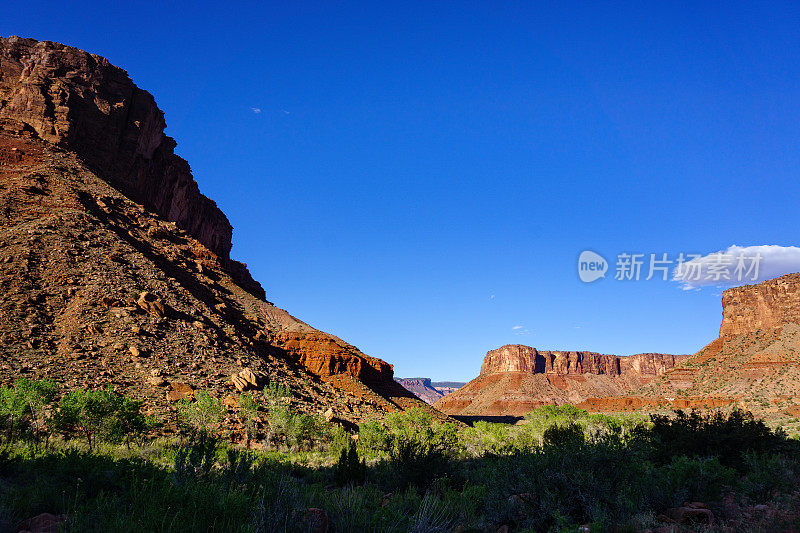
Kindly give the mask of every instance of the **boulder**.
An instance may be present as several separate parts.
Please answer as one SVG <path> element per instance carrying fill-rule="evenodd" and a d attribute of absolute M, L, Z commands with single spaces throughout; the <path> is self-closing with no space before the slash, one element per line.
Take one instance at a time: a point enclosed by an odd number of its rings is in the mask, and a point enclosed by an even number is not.
<path fill-rule="evenodd" d="M 181 382 L 170 382 L 170 390 L 166 394 L 166 399 L 171 402 L 190 399 L 194 397 L 194 388 L 189 384 Z"/>

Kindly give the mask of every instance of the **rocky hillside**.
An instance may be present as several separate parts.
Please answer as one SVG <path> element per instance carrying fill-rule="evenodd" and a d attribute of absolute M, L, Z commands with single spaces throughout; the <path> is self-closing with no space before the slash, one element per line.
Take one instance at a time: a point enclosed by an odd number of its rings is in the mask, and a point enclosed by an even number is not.
<path fill-rule="evenodd" d="M 696 405 L 739 406 L 769 417 L 779 417 L 783 415 L 800 416 L 800 305 L 800 274 L 789 274 L 760 284 L 729 289 L 724 291 L 722 299 L 722 323 L 719 336 L 682 365 L 634 393 L 635 399 L 640 402 L 678 403 Z"/>
<path fill-rule="evenodd" d="M 580 403 L 589 398 L 600 396 L 619 396 L 644 384 L 679 364 L 689 356 L 648 353 L 625 357 L 582 351 L 558 351 L 542 350 L 522 345 L 508 345 L 487 352 L 479 376 L 452 394 L 436 402 L 435 407 L 450 415 L 487 416 L 520 416 L 539 406 L 549 404 Z"/>
<path fill-rule="evenodd" d="M 170 418 L 175 399 L 190 398 L 198 388 L 223 396 L 247 389 L 258 391 L 270 380 L 289 386 L 295 408 L 355 423 L 410 406 L 427 406 L 394 381 L 392 366 L 337 338 L 312 327 L 271 304 L 244 265 L 230 259 L 232 226 L 213 202 L 201 194 L 186 162 L 173 153 L 176 142 L 164 134 L 164 117 L 150 94 L 136 87 L 125 72 L 100 57 L 63 45 L 13 37 L 0 39 L 0 340 L 0 382 L 9 383 L 19 376 L 56 379 L 67 387 L 109 387 L 144 400 L 150 412 Z"/>

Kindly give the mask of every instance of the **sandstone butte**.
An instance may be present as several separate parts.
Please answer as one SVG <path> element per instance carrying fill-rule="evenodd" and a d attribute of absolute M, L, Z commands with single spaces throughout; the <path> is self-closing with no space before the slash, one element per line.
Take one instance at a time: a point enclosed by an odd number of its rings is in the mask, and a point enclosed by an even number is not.
<path fill-rule="evenodd" d="M 660 354 L 641 354 L 625 357 L 587 352 L 542 351 L 519 345 L 505 346 L 487 353 L 479 376 L 457 391 L 437 401 L 433 406 L 450 415 L 492 416 L 505 415 L 520 416 L 541 405 L 571 403 L 592 411 L 615 411 L 689 408 L 742 407 L 765 417 L 779 419 L 800 414 L 800 274 L 789 274 L 763 283 L 724 290 L 722 299 L 723 311 L 719 337 L 691 357 Z"/>
<path fill-rule="evenodd" d="M 435 407 L 450 415 L 475 416 L 521 416 L 542 405 L 571 403 L 578 404 L 589 398 L 600 396 L 617 396 L 642 385 L 676 366 L 688 356 L 649 353 L 625 357 L 582 351 L 558 351 L 542 350 L 522 345 L 507 345 L 486 354 L 479 376 L 458 390 L 436 402 Z"/>
<path fill-rule="evenodd" d="M 123 70 L 96 55 L 56 43 L 13 37 L 0 39 L 0 323 L 0 382 L 8 384 L 18 377 L 55 379 L 65 387 L 108 387 L 143 400 L 150 413 L 174 420 L 172 401 L 190 397 L 200 388 L 225 398 L 232 407 L 240 390 L 260 391 L 266 383 L 282 383 L 292 391 L 285 400 L 301 411 L 321 414 L 347 425 L 411 407 L 420 407 L 441 416 L 393 380 L 393 366 L 299 320 L 267 301 L 262 286 L 252 278 L 246 266 L 230 258 L 232 226 L 214 202 L 201 194 L 187 162 L 174 153 L 176 142 L 164 134 L 165 117 L 149 93 L 137 87 Z M 225 422 L 236 425 L 232 415 Z"/>

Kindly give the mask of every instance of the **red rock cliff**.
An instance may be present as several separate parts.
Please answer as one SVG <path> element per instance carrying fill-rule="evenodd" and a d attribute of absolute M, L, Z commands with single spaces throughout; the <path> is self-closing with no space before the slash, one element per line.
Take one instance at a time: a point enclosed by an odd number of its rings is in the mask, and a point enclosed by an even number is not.
<path fill-rule="evenodd" d="M 166 126 L 164 115 L 148 92 L 138 88 L 123 70 L 110 64 L 106 59 L 74 48 L 46 41 L 10 37 L 0 39 L 0 118 L 10 118 L 29 124 L 42 139 L 76 153 L 92 169 L 129 197 L 184 229 L 222 259 L 227 261 L 231 247 L 232 228 L 227 218 L 213 201 L 201 194 L 186 161 L 174 154 L 175 141 L 163 133 Z"/>
<path fill-rule="evenodd" d="M 687 357 L 667 354 L 641 354 L 625 357 L 582 351 L 556 351 L 542 350 L 522 345 L 507 345 L 488 352 L 481 367 L 481 375 L 504 372 L 526 372 L 534 374 L 557 374 L 566 375 L 591 374 L 617 376 L 622 375 L 632 375 L 651 376 L 660 375 Z"/>
<path fill-rule="evenodd" d="M 753 285 L 738 287 L 725 290 L 722 298 L 723 314 L 720 332 L 720 337 L 749 333 L 758 329 L 768 330 L 777 328 L 788 323 L 800 323 L 800 274 L 789 274 L 784 276 Z"/>

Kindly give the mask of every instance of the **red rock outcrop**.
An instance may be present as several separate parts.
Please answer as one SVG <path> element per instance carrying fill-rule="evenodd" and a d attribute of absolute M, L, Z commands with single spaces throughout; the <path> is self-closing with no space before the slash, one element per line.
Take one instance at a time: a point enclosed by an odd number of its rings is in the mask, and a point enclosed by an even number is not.
<path fill-rule="evenodd" d="M 522 345 L 507 345 L 488 352 L 481 367 L 481 375 L 502 372 L 526 372 L 536 374 L 544 373 L 566 375 L 592 374 L 614 376 L 626 375 L 635 376 L 654 376 L 661 375 L 687 358 L 687 355 L 679 355 L 647 353 L 625 357 L 585 351 L 558 351 L 542 350 Z"/>
<path fill-rule="evenodd" d="M 322 332 L 289 332 L 278 333 L 278 345 L 315 374 L 324 378 L 339 374 L 347 374 L 367 384 L 381 383 L 393 380 L 393 366 L 380 359 L 361 354 L 355 347 L 345 343 L 339 339 Z"/>
<path fill-rule="evenodd" d="M 223 260 L 228 260 L 231 247 L 232 228 L 227 218 L 213 201 L 201 194 L 187 162 L 173 153 L 177 142 L 163 133 L 166 126 L 163 112 L 158 108 L 151 94 L 137 87 L 123 70 L 109 63 L 107 59 L 75 48 L 47 41 L 10 37 L 0 39 L 0 118 L 14 119 L 30 126 L 41 139 L 77 154 L 85 164 L 127 196 L 176 224 L 202 243 Z"/>
<path fill-rule="evenodd" d="M 722 302 L 723 308 L 722 322 L 719 333 L 720 337 L 739 335 L 759 330 L 773 329 L 788 323 L 800 323 L 800 274 L 789 274 L 784 276 L 763 282 L 756 285 L 750 285 L 728 289 L 723 292 Z"/>

